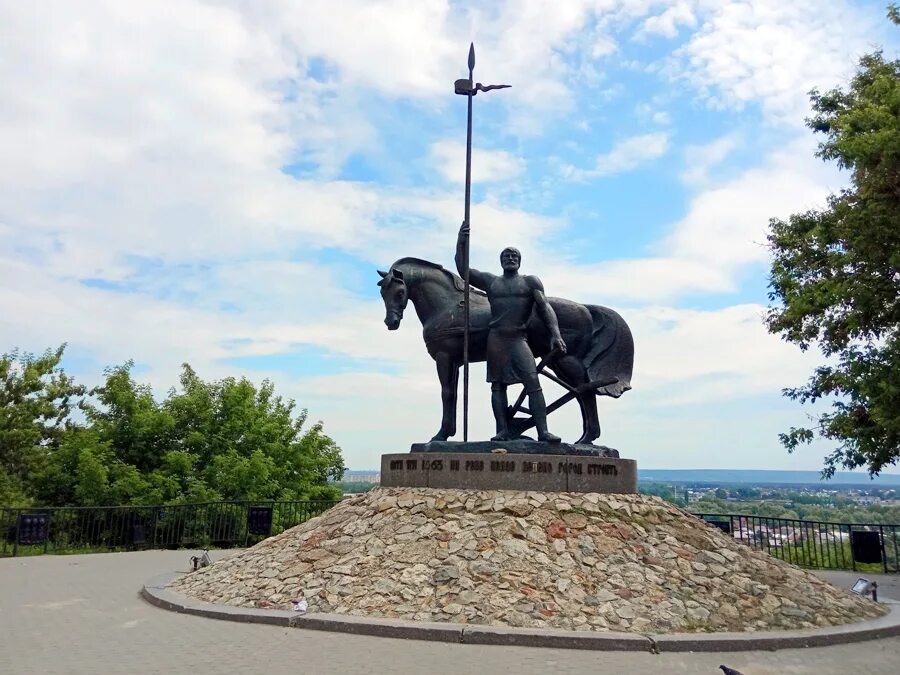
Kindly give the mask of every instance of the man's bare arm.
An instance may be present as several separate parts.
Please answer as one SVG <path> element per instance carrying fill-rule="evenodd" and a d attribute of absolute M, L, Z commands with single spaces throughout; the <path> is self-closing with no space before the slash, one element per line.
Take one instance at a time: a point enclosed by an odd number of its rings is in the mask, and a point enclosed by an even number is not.
<path fill-rule="evenodd" d="M 464 221 L 459 231 L 456 249 L 455 261 L 458 273 L 460 277 L 465 278 L 465 241 L 469 234 L 469 226 Z M 469 280 L 471 285 L 482 290 L 487 291 L 491 283 L 495 277 L 491 274 L 474 269 L 470 267 L 469 274 Z"/>
<path fill-rule="evenodd" d="M 537 305 L 538 314 L 545 324 L 550 333 L 551 337 L 550 346 L 551 350 L 557 350 L 563 354 L 566 353 L 566 346 L 561 336 L 557 317 L 553 308 L 547 300 L 544 294 L 544 288 L 541 281 L 536 277 L 528 276 L 527 280 L 532 290 L 534 299 Z"/>

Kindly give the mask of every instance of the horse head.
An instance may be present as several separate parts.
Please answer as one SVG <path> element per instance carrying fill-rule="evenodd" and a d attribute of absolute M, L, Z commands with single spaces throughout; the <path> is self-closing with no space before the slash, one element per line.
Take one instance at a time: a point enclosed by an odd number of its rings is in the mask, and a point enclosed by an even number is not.
<path fill-rule="evenodd" d="M 378 274 L 382 277 L 378 284 L 385 305 L 386 315 L 384 322 L 389 330 L 396 330 L 399 326 L 409 299 L 407 286 L 402 272 L 392 267 L 389 272 L 378 270 Z"/>

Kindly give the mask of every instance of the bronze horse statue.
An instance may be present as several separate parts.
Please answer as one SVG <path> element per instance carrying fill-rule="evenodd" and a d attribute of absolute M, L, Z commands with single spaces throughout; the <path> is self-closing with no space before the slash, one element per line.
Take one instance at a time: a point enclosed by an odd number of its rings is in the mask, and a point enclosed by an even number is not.
<path fill-rule="evenodd" d="M 568 351 L 560 357 L 550 353 L 549 335 L 540 319 L 533 313 L 527 325 L 528 344 L 536 358 L 546 357 L 546 370 L 553 371 L 551 377 L 570 392 L 548 407 L 548 414 L 573 398 L 577 398 L 582 413 L 583 433 L 576 443 L 589 444 L 601 434 L 596 399 L 597 394 L 617 398 L 631 388 L 634 346 L 630 329 L 620 315 L 606 307 L 581 304 L 559 298 L 547 297 L 558 319 L 560 330 Z M 382 278 L 378 283 L 386 311 L 385 324 L 390 331 L 399 328 L 407 304 L 411 300 L 422 325 L 426 348 L 435 361 L 440 382 L 443 407 L 441 427 L 431 440 L 444 441 L 456 434 L 456 410 L 459 369 L 463 362 L 464 298 L 462 279 L 440 265 L 413 257 L 396 260 L 388 272 L 377 271 Z M 470 288 L 470 362 L 485 361 L 490 309 L 486 295 L 477 289 Z M 510 408 L 510 429 L 520 433 L 532 425 L 526 419 L 513 417 L 518 407 Z"/>

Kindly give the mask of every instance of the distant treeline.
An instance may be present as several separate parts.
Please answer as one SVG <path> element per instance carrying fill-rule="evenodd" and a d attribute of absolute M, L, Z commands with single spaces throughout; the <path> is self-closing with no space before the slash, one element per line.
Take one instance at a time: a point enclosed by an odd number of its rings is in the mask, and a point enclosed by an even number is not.
<path fill-rule="evenodd" d="M 838 495 L 828 496 L 806 495 L 788 490 L 781 490 L 772 495 L 770 490 L 764 491 L 770 496 L 763 498 L 763 491 L 755 488 L 743 487 L 735 489 L 718 488 L 697 501 L 688 503 L 683 485 L 674 490 L 672 485 L 653 482 L 642 482 L 639 487 L 640 493 L 658 496 L 665 500 L 696 513 L 708 513 L 754 515 L 779 518 L 841 523 L 900 524 L 900 506 L 892 504 L 878 504 L 862 505 L 845 496 Z"/>
<path fill-rule="evenodd" d="M 377 484 L 369 482 L 359 481 L 343 481 L 336 483 L 336 486 L 341 489 L 344 494 L 352 494 L 365 493 L 378 486 Z"/>
<path fill-rule="evenodd" d="M 639 480 L 718 485 L 740 484 L 769 485 L 791 485 L 800 486 L 813 485 L 826 489 L 838 486 L 857 486 L 861 487 L 882 486 L 900 486 L 900 475 L 883 473 L 872 478 L 865 472 L 836 472 L 833 478 L 824 481 L 819 471 L 808 471 L 720 469 L 647 469 L 639 471 Z"/>

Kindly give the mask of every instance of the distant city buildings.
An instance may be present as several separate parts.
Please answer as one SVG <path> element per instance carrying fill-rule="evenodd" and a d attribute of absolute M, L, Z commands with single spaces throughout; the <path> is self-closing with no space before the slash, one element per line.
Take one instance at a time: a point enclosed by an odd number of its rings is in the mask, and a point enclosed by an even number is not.
<path fill-rule="evenodd" d="M 839 543 L 850 539 L 849 526 L 829 526 L 825 524 L 820 525 L 811 523 L 800 524 L 801 521 L 786 521 L 776 518 L 760 517 L 735 518 L 735 529 L 732 534 L 735 539 L 746 541 L 760 541 L 769 547 L 776 548 L 789 544 L 798 545 L 805 541 L 828 542 Z M 798 524 L 789 524 L 794 522 Z"/>

